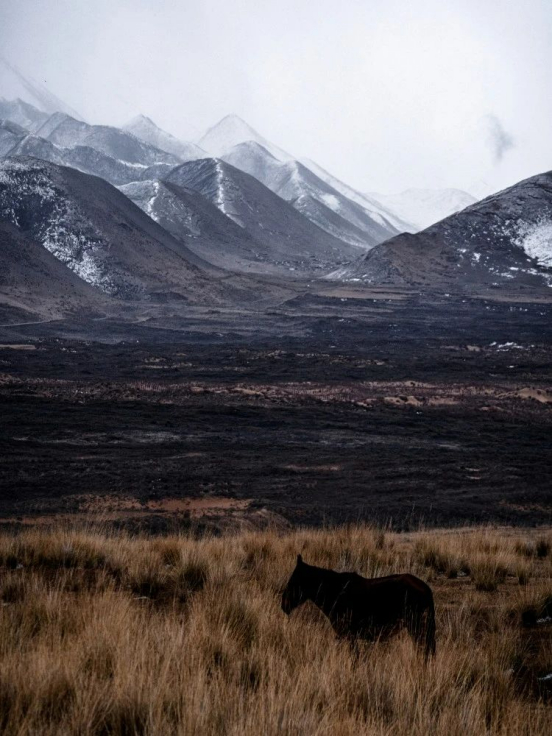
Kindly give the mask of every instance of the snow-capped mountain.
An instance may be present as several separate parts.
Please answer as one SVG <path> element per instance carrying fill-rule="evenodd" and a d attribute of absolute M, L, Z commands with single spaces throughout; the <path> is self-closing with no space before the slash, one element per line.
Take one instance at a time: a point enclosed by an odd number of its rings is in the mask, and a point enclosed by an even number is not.
<path fill-rule="evenodd" d="M 400 230 L 374 208 L 370 211 L 365 207 L 350 199 L 324 181 L 298 161 L 290 160 L 283 162 L 276 159 L 270 152 L 257 142 L 248 141 L 234 146 L 223 156 L 223 160 L 252 175 L 279 196 L 283 198 L 320 228 L 351 245 L 367 249 L 397 234 Z"/>
<path fill-rule="evenodd" d="M 346 197 L 371 213 L 378 214 L 382 217 L 400 232 L 408 231 L 412 225 L 408 221 L 404 220 L 393 210 L 385 206 L 381 201 L 366 194 L 362 193 L 346 184 L 334 176 L 310 159 L 300 159 L 300 162 L 322 180 Z"/>
<path fill-rule="evenodd" d="M 0 223 L 15 228 L 20 236 L 41 246 L 83 281 L 107 295 L 123 299 L 155 299 L 158 293 L 172 292 L 186 299 L 193 299 L 210 303 L 218 299 L 225 289 L 207 274 L 213 270 L 151 219 L 115 188 L 98 177 L 91 177 L 78 171 L 33 158 L 7 158 L 0 162 Z"/>
<path fill-rule="evenodd" d="M 152 167 L 143 167 L 113 158 L 89 146 L 76 146 L 72 148 L 64 148 L 56 145 L 44 138 L 29 133 L 21 127 L 6 121 L 0 121 L 0 156 L 30 156 L 42 159 L 60 165 L 70 166 L 88 174 L 99 176 L 114 185 L 122 185 L 136 180 L 141 177 L 161 177 L 165 175 L 174 167 L 170 164 L 158 164 Z"/>
<path fill-rule="evenodd" d="M 241 170 L 253 176 L 274 191 L 274 187 L 281 177 L 280 175 L 281 169 L 284 164 L 258 142 L 254 141 L 245 141 L 234 146 L 221 156 L 222 160 Z"/>
<path fill-rule="evenodd" d="M 73 148 L 77 146 L 87 146 L 118 160 L 144 168 L 161 163 L 176 165 L 181 162 L 177 157 L 140 140 L 130 133 L 121 130 L 112 126 L 92 125 L 77 120 L 63 113 L 55 113 L 39 127 L 35 134 L 63 148 Z"/>
<path fill-rule="evenodd" d="M 41 111 L 32 105 L 25 102 L 19 99 L 13 100 L 0 99 L 0 119 L 14 123 L 20 126 L 29 132 L 33 132 L 41 126 L 48 118 L 49 114 Z"/>
<path fill-rule="evenodd" d="M 217 266 L 233 271 L 256 273 L 280 273 L 278 265 L 271 262 L 270 253 L 264 245 L 255 241 L 249 233 L 224 214 L 204 196 L 196 191 L 167 181 L 151 180 L 142 182 L 136 182 L 120 187 L 120 190 L 153 219 L 174 236 L 185 243 L 188 248 L 205 260 Z"/>
<path fill-rule="evenodd" d="M 528 179 L 472 205 L 417 234 L 404 234 L 383 243 L 349 266 L 332 273 L 330 277 L 373 284 L 385 283 L 453 289 L 504 287 L 515 289 L 552 287 L 552 171 Z"/>
<path fill-rule="evenodd" d="M 462 190 L 450 188 L 446 189 L 421 189 L 411 188 L 398 194 L 390 195 L 384 195 L 373 193 L 369 195 L 403 220 L 406 225 L 403 230 L 407 232 L 415 232 L 422 230 L 463 209 L 473 204 L 477 201 L 472 195 Z"/>
<path fill-rule="evenodd" d="M 272 144 L 241 118 L 233 113 L 226 116 L 204 134 L 197 143 L 200 147 L 214 157 L 221 157 L 236 145 L 250 141 L 257 143 L 265 149 L 276 159 L 282 161 L 291 160 L 293 157 L 282 149 Z"/>
<path fill-rule="evenodd" d="M 208 157 L 209 154 L 194 143 L 186 142 L 180 140 L 158 127 L 149 117 L 143 115 L 139 115 L 123 126 L 123 130 L 132 134 L 141 140 L 161 150 L 171 154 L 177 157 L 183 162 Z"/>
<path fill-rule="evenodd" d="M 174 169 L 166 178 L 168 182 L 192 189 L 204 196 L 225 215 L 251 236 L 260 247 L 257 253 L 258 261 L 264 261 L 284 271 L 293 271 L 306 274 L 324 270 L 327 264 L 344 262 L 354 256 L 356 249 L 320 229 L 285 201 L 252 176 L 218 159 L 205 159 L 186 163 Z"/>

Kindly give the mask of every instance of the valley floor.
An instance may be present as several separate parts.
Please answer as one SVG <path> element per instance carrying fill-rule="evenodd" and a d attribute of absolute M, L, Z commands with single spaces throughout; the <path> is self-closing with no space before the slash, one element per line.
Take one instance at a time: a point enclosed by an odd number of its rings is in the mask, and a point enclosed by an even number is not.
<path fill-rule="evenodd" d="M 313 295 L 298 295 L 278 308 L 258 313 L 212 310 L 131 323 L 106 319 L 19 325 L 0 329 L 0 520 L 9 526 L 42 523 L 54 516 L 97 518 L 134 528 L 157 530 L 210 526 L 329 524 L 364 520 L 406 529 L 422 523 L 454 525 L 492 521 L 522 525 L 552 523 L 552 320 L 551 303 L 420 297 L 400 293 L 365 292 L 331 285 Z"/>

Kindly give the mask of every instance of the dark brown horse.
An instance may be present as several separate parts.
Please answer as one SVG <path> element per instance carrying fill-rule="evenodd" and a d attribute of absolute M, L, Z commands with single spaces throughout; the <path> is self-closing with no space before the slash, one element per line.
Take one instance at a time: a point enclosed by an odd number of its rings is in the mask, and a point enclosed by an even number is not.
<path fill-rule="evenodd" d="M 296 567 L 282 595 L 282 609 L 288 615 L 298 606 L 309 600 L 313 602 L 326 614 L 338 636 L 346 637 L 352 640 L 361 639 L 372 640 L 392 634 L 402 626 L 406 627 L 415 641 L 424 647 L 426 656 L 435 654 L 435 617 L 433 595 L 429 585 L 412 574 L 401 574 L 369 579 L 355 573 L 339 572 L 306 564 L 298 554 Z"/>

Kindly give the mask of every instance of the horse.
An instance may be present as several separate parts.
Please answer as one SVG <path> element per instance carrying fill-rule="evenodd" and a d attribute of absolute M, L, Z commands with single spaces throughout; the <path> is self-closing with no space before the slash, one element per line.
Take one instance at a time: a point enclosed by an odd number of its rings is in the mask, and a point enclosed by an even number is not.
<path fill-rule="evenodd" d="M 310 600 L 327 616 L 338 637 L 348 639 L 352 644 L 360 639 L 371 641 L 388 636 L 405 627 L 416 643 L 424 648 L 426 658 L 435 654 L 435 610 L 432 590 L 424 581 L 411 574 L 398 574 L 376 578 L 365 578 L 353 572 L 340 572 L 310 565 L 304 562 L 302 556 L 298 554 L 296 567 L 290 578 L 282 595 L 281 605 L 284 612 L 289 615 L 295 608 Z"/>

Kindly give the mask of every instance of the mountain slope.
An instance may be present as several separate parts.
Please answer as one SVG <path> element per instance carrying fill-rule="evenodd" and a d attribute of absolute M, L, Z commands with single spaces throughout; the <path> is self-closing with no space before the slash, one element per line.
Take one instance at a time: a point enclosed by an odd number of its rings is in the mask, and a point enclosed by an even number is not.
<path fill-rule="evenodd" d="M 111 306 L 109 298 L 85 282 L 38 242 L 8 223 L 0 222 L 0 260 L 2 264 L 0 271 L 0 311 L 5 319 L 6 313 L 14 312 L 19 315 L 29 314 L 24 319 L 54 319 L 86 309 L 89 315 L 95 311 L 99 312 Z"/>
<path fill-rule="evenodd" d="M 102 179 L 84 174 L 75 170 L 32 158 L 8 158 L 0 162 L 0 221 L 16 227 L 23 236 L 41 245 L 83 280 L 103 293 L 122 299 L 155 299 L 162 294 L 173 293 L 184 299 L 192 299 L 211 303 L 218 300 L 225 290 L 212 278 L 217 273 L 146 215 L 120 192 Z"/>
<path fill-rule="evenodd" d="M 261 247 L 256 255 L 262 261 L 285 272 L 293 271 L 308 274 L 323 270 L 331 263 L 339 264 L 354 256 L 356 249 L 323 231 L 253 177 L 218 159 L 205 159 L 180 165 L 171 172 L 165 181 L 192 189 L 204 196 L 224 214 L 240 227 Z"/>
<path fill-rule="evenodd" d="M 379 212 L 371 211 L 348 198 L 324 181 L 298 161 L 280 162 L 264 147 L 252 140 L 233 147 L 223 156 L 223 160 L 252 175 L 285 200 L 323 230 L 351 245 L 366 249 L 397 234 L 399 230 Z"/>
<path fill-rule="evenodd" d="M 69 154 L 69 150 L 59 148 L 44 138 L 31 134 L 24 133 L 17 141 L 4 155 L 9 156 L 28 156 L 44 160 L 60 165 L 69 165 L 67 158 L 64 154 Z"/>
<path fill-rule="evenodd" d="M 0 156 L 7 155 L 9 151 L 20 143 L 27 135 L 27 130 L 17 124 L 5 119 L 0 119 Z"/>
<path fill-rule="evenodd" d="M 183 162 L 208 157 L 208 154 L 196 144 L 182 141 L 173 136 L 160 128 L 149 118 L 143 115 L 139 115 L 134 118 L 121 129 L 132 134 L 141 140 L 159 149 L 175 156 Z"/>
<path fill-rule="evenodd" d="M 132 134 L 110 126 L 96 125 L 89 125 L 62 113 L 55 113 L 36 131 L 36 135 L 45 138 L 56 145 L 65 148 L 74 148 L 78 146 L 87 146 L 113 158 L 134 165 L 138 168 L 142 168 L 161 163 L 177 165 L 181 162 L 177 157 L 140 140 Z"/>
<path fill-rule="evenodd" d="M 184 242 L 188 248 L 207 261 L 228 270 L 253 273 L 279 273 L 280 269 L 270 262 L 270 253 L 263 244 L 257 243 L 249 233 L 224 214 L 204 196 L 196 191 L 167 181 L 150 180 L 142 182 L 136 182 L 120 187 L 120 190 L 153 219 L 174 236 Z"/>
<path fill-rule="evenodd" d="M 552 286 L 552 171 L 529 179 L 472 205 L 417 234 L 403 234 L 378 246 L 365 256 L 347 267 L 333 272 L 330 277 L 375 284 L 389 284 L 433 287 L 450 289 L 479 287 L 538 288 Z"/>
<path fill-rule="evenodd" d="M 462 190 L 454 189 L 433 190 L 429 189 L 409 189 L 399 194 L 391 195 L 384 195 L 372 193 L 372 197 L 397 215 L 409 224 L 403 229 L 408 232 L 415 232 L 424 229 L 461 210 L 473 204 L 477 201 L 472 195 Z"/>
<path fill-rule="evenodd" d="M 301 159 L 300 161 L 306 168 L 311 170 L 318 177 L 349 199 L 366 209 L 371 213 L 378 214 L 384 218 L 399 232 L 409 231 L 412 226 L 408 221 L 401 218 L 393 209 L 389 208 L 378 199 L 362 193 L 349 186 L 334 176 L 310 159 Z"/>
<path fill-rule="evenodd" d="M 215 125 L 208 130 L 198 142 L 200 147 L 214 157 L 221 157 L 236 145 L 250 141 L 257 143 L 269 152 L 276 160 L 285 161 L 293 158 L 290 154 L 269 142 L 247 123 L 237 115 L 231 114 L 226 116 Z"/>

